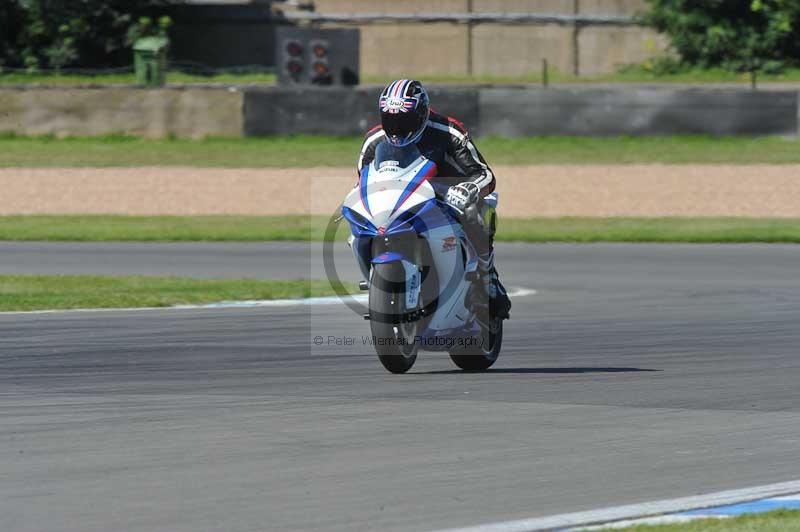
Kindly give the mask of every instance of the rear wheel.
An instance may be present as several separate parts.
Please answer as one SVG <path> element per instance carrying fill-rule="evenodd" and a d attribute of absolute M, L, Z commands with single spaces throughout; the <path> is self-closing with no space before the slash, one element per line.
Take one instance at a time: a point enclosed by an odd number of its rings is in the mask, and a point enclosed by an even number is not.
<path fill-rule="evenodd" d="M 392 373 L 406 373 L 413 365 L 417 357 L 418 347 L 417 339 L 419 327 L 419 319 L 407 321 L 408 312 L 405 308 L 405 271 L 401 263 L 375 264 L 369 291 L 370 324 L 375 349 L 383 366 Z"/>
<path fill-rule="evenodd" d="M 448 351 L 452 360 L 459 368 L 469 371 L 482 371 L 487 369 L 493 365 L 498 357 L 502 346 L 503 324 L 503 320 L 497 318 L 494 332 L 487 327 L 482 326 L 482 333 L 478 342 L 465 346 L 461 346 Z"/>

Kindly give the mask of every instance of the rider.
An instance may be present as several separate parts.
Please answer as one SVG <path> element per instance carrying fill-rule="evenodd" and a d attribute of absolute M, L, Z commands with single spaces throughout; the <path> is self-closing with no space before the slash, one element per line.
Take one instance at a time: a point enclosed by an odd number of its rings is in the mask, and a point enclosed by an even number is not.
<path fill-rule="evenodd" d="M 382 92 L 379 101 L 381 124 L 368 131 L 357 165 L 359 174 L 374 159 L 376 147 L 384 140 L 398 147 L 415 144 L 422 154 L 438 166 L 438 174 L 434 181 L 435 188 L 446 187 L 445 202 L 462 212 L 474 213 L 475 209 L 467 210 L 472 204 L 485 211 L 483 198 L 495 189 L 495 176 L 473 143 L 464 125 L 456 119 L 439 114 L 431 110 L 427 92 L 419 81 L 403 79 L 391 82 Z M 487 230 L 484 226 L 483 215 L 461 216 L 461 222 L 467 235 L 475 246 L 479 256 L 478 266 L 488 296 L 492 315 L 507 319 L 511 304 L 494 266 L 493 229 Z"/>

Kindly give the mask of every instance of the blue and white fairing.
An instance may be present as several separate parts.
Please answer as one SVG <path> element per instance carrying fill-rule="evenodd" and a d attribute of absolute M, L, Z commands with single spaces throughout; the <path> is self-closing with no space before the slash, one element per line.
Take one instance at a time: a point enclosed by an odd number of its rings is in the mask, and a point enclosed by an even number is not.
<path fill-rule="evenodd" d="M 437 172 L 436 164 L 424 158 L 414 146 L 396 148 L 385 142 L 378 146 L 374 161 L 362 170 L 358 186 L 348 195 L 344 202 L 342 212 L 351 224 L 354 237 L 385 235 L 409 230 L 409 222 L 420 213 L 419 206 L 432 207 L 436 198 L 433 187 L 429 181 Z"/>
<path fill-rule="evenodd" d="M 363 169 L 358 185 L 348 195 L 343 203 L 342 214 L 350 224 L 352 234 L 351 242 L 357 261 L 365 279 L 370 279 L 371 264 L 387 262 L 402 262 L 408 277 L 406 285 L 416 290 L 417 294 L 407 293 L 406 301 L 409 309 L 419 296 L 419 257 L 407 256 L 409 251 L 390 248 L 375 253 L 375 239 L 388 242 L 410 235 L 421 237 L 429 248 L 439 282 L 438 306 L 423 336 L 431 337 L 473 335 L 479 330 L 465 304 L 466 294 L 470 284 L 466 274 L 477 269 L 477 253 L 464 235 L 463 230 L 447 206 L 439 201 L 430 179 L 437 174 L 436 164 L 423 157 L 414 145 L 399 148 L 384 142 L 377 147 L 374 161 Z"/>

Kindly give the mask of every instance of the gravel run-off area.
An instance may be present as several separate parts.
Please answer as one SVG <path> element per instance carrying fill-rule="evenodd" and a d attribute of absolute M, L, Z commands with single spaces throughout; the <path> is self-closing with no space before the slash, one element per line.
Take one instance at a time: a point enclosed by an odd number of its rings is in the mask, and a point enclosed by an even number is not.
<path fill-rule="evenodd" d="M 264 169 L 225 169 L 178 167 L 141 167 L 135 168 L 0 168 L 0 214 L 88 214 L 167 215 L 231 214 L 239 215 L 331 214 L 357 180 L 352 168 Z M 724 216 L 749 217 L 800 217 L 800 165 L 544 165 L 540 166 L 495 166 L 500 197 L 500 215 L 508 217 L 557 216 Z"/>

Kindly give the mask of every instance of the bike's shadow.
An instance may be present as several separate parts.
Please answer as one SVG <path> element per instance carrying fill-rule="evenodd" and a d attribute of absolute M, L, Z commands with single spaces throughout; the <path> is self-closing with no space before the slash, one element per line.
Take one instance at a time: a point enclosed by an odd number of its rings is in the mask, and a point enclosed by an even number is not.
<path fill-rule="evenodd" d="M 483 371 L 475 372 L 466 371 L 458 369 L 448 370 L 441 370 L 415 373 L 421 375 L 439 375 L 469 373 L 498 374 L 573 374 L 596 373 L 617 373 L 640 372 L 658 372 L 663 370 L 631 367 L 544 367 L 542 368 L 491 368 Z"/>

